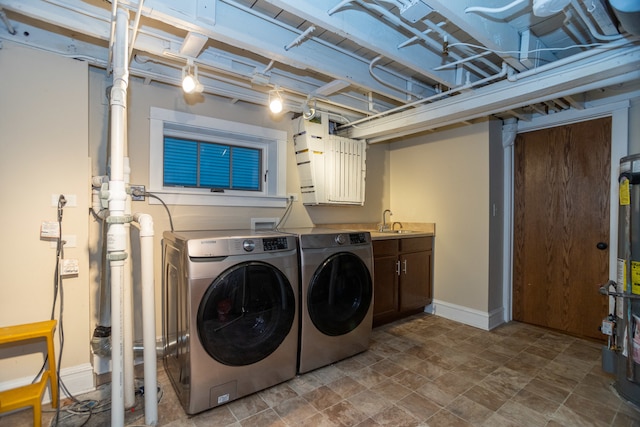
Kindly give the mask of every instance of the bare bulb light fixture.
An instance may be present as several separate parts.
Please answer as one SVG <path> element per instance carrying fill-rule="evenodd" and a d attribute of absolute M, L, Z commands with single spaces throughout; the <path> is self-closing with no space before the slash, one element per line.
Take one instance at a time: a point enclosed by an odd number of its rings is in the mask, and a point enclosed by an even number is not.
<path fill-rule="evenodd" d="M 272 113 L 277 114 L 283 111 L 283 101 L 280 92 L 279 88 L 277 87 L 273 90 L 269 90 L 269 108 Z"/>
<path fill-rule="evenodd" d="M 189 59 L 186 66 L 182 68 L 182 87 L 184 92 L 189 94 L 192 93 L 201 93 L 203 90 L 203 85 L 199 82 L 198 75 L 198 70 L 197 65 L 193 64 L 193 60 Z"/>
<path fill-rule="evenodd" d="M 310 104 L 312 100 L 308 100 L 303 103 L 302 106 L 303 118 L 306 120 L 310 120 L 314 118 L 316 114 L 315 101 L 314 99 L 313 101 L 313 105 Z"/>

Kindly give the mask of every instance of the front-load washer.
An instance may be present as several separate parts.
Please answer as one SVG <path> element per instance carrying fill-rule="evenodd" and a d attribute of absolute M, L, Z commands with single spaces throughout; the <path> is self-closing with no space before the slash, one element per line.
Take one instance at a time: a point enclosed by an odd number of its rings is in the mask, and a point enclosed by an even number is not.
<path fill-rule="evenodd" d="M 163 239 L 163 311 L 164 367 L 187 414 L 194 414 L 261 390 L 295 377 L 296 373 L 298 337 L 298 262 L 295 236 L 274 232 L 226 230 L 210 231 L 164 232 Z"/>
<path fill-rule="evenodd" d="M 297 235 L 300 264 L 300 328 L 298 372 L 303 373 L 322 367 L 367 350 L 372 329 L 373 297 L 373 255 L 370 232 L 356 232 L 319 228 L 299 228 L 282 230 Z"/>

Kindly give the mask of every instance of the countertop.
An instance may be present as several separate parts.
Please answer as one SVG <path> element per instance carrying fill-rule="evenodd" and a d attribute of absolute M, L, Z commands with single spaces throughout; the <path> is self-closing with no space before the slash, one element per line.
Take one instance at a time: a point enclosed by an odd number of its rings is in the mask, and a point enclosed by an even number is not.
<path fill-rule="evenodd" d="M 365 231 L 369 231 L 371 236 L 371 240 L 378 240 L 399 239 L 421 237 L 431 237 L 435 235 L 434 232 L 413 230 L 409 233 L 397 233 L 383 232 L 368 230 L 362 230 Z"/>
<path fill-rule="evenodd" d="M 317 226 L 336 229 L 360 231 L 366 231 L 370 232 L 372 240 L 380 240 L 399 239 L 421 237 L 431 237 L 435 236 L 435 223 L 415 223 L 394 221 L 393 223 L 401 224 L 402 228 L 395 227 L 401 230 L 408 230 L 412 232 L 398 233 L 382 232 L 378 231 L 380 224 L 355 223 L 333 224 L 322 224 Z"/>

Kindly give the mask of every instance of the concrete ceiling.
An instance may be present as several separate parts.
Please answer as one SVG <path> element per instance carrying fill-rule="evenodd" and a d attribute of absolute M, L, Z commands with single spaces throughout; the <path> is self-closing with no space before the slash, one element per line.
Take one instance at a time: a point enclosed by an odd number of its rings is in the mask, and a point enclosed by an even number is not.
<path fill-rule="evenodd" d="M 615 87 L 617 91 L 635 91 L 640 80 L 640 42 L 620 25 L 606 0 L 517 0 L 513 2 L 493 0 L 353 0 L 120 0 L 117 5 L 130 11 L 132 45 L 130 73 L 146 80 L 179 85 L 186 62 L 197 64 L 204 91 L 233 101 L 267 105 L 270 90 L 278 88 L 285 101 L 285 111 L 301 114 L 304 105 L 331 113 L 346 135 L 377 142 L 491 115 L 524 120 L 569 109 L 585 109 L 593 91 Z M 80 59 L 109 70 L 112 2 L 101 0 L 0 0 L 0 40 L 9 40 Z"/>

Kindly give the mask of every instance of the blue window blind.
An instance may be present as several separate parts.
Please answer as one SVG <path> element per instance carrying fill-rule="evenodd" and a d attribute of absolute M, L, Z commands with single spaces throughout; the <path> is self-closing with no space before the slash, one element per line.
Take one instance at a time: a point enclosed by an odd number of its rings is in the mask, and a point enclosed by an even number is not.
<path fill-rule="evenodd" d="M 251 191 L 260 191 L 262 171 L 261 160 L 262 153 L 259 149 L 175 138 L 171 137 L 164 137 L 164 186 L 170 186 Z"/>

